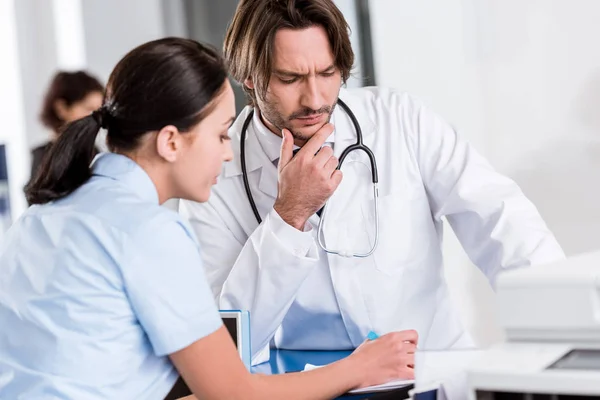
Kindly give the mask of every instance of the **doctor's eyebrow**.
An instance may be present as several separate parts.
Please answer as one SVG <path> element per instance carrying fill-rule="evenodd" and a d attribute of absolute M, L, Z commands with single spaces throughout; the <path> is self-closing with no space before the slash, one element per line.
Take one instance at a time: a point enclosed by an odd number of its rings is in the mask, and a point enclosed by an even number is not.
<path fill-rule="evenodd" d="M 231 117 L 231 118 L 224 122 L 223 125 L 229 127 L 232 125 L 235 120 L 235 117 Z"/>
<path fill-rule="evenodd" d="M 293 78 L 297 77 L 301 77 L 309 75 L 310 74 L 304 74 L 292 71 L 290 71 L 282 69 L 274 69 L 273 72 L 275 74 L 281 76 Z M 335 68 L 335 64 L 332 64 L 327 67 L 319 71 L 317 71 L 317 74 L 323 74 L 330 73 L 334 72 Z"/>

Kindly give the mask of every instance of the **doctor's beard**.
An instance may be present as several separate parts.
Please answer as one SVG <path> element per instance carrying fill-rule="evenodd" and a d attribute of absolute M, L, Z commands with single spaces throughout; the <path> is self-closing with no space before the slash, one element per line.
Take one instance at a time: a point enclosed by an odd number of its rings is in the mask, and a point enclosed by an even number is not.
<path fill-rule="evenodd" d="M 330 121 L 333 112 L 337 103 L 337 99 L 334 104 L 330 106 L 323 106 L 317 110 L 306 108 L 297 111 L 286 117 L 278 111 L 277 103 L 271 103 L 263 102 L 262 107 L 260 110 L 262 118 L 266 120 L 274 126 L 278 131 L 278 135 L 281 135 L 281 132 L 284 128 L 289 130 L 296 141 L 306 142 L 321 128 Z M 292 122 L 295 118 L 307 117 L 315 114 L 326 114 L 326 119 L 322 124 L 311 126 L 312 133 L 303 133 L 293 129 Z"/>

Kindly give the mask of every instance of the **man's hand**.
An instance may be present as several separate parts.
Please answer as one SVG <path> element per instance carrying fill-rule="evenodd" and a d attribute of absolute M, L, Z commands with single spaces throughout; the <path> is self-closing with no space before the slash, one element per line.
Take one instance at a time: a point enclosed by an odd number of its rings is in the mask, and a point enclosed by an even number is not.
<path fill-rule="evenodd" d="M 293 138 L 290 132 L 284 128 L 282 133 L 283 137 L 279 167 L 278 195 L 274 207 L 276 211 L 285 222 L 299 230 L 302 230 L 308 218 L 323 206 L 339 185 L 342 179 L 342 172 L 336 169 L 338 165 L 338 159 L 333 156 L 333 150 L 327 146 L 320 148 L 333 131 L 333 125 L 328 123 L 321 128 L 302 148 L 297 154 L 293 157 Z"/>

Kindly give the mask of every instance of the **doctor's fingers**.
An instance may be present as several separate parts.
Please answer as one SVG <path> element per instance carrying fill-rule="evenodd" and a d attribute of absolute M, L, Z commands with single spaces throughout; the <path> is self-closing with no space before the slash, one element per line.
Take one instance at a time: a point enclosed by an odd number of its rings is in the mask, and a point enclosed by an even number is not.
<path fill-rule="evenodd" d="M 293 147 L 294 143 L 292 134 L 286 129 L 282 129 L 282 137 L 283 139 L 280 151 L 280 160 L 278 166 L 279 172 L 289 163 L 293 156 Z"/>
<path fill-rule="evenodd" d="M 332 156 L 327 161 L 323 167 L 328 176 L 332 175 L 338 166 L 339 162 L 337 158 Z"/>
<path fill-rule="evenodd" d="M 335 191 L 341 182 L 343 178 L 343 174 L 342 171 L 338 170 L 334 170 L 331 176 L 331 184 L 333 189 L 331 190 Z"/>
<path fill-rule="evenodd" d="M 321 148 L 325 142 L 326 139 L 330 136 L 334 129 L 333 125 L 331 123 L 327 123 L 314 134 L 304 145 L 297 155 L 302 155 L 302 157 L 307 157 L 311 160 L 314 156 Z"/>
<path fill-rule="evenodd" d="M 326 165 L 329 160 L 333 157 L 333 151 L 331 147 L 327 146 L 323 146 L 318 152 L 315 156 L 313 162 L 317 164 L 318 166 L 322 167 Z"/>

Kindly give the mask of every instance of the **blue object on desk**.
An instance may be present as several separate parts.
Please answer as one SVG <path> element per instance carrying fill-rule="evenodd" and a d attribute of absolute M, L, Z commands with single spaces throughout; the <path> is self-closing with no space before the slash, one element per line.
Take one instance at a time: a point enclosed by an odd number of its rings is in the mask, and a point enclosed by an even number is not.
<path fill-rule="evenodd" d="M 229 332 L 234 342 L 242 360 L 247 369 L 251 371 L 251 346 L 250 323 L 250 316 L 248 311 L 236 310 L 219 310 L 223 323 Z"/>
<path fill-rule="evenodd" d="M 370 333 L 368 333 L 366 338 L 369 340 L 374 340 L 378 338 L 379 337 L 375 332 L 371 331 L 368 332 Z"/>

